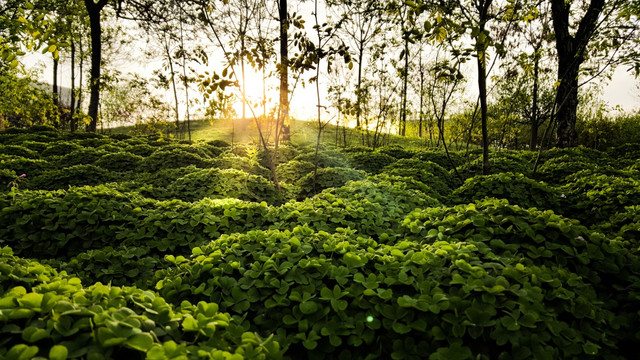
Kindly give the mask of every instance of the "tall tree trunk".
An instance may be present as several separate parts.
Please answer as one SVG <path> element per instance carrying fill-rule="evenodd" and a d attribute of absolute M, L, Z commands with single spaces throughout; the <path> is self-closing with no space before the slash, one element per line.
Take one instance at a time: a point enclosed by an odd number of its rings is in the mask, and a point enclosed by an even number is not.
<path fill-rule="evenodd" d="M 487 45 L 484 43 L 489 40 L 487 36 L 482 43 L 479 36 L 476 40 L 477 52 L 478 80 L 481 111 L 482 147 L 483 145 L 483 165 L 482 169 L 483 175 L 489 175 L 489 153 L 488 130 L 488 116 L 486 75 L 486 51 Z M 479 34 L 485 34 L 486 24 L 488 18 L 488 11 L 493 0 L 484 0 L 479 3 L 478 9 L 480 14 L 479 21 Z"/>
<path fill-rule="evenodd" d="M 552 0 L 551 3 L 553 24 L 556 37 L 556 45 L 558 60 L 558 79 L 560 83 L 556 91 L 557 111 L 556 109 L 558 147 L 574 147 L 577 136 L 575 125 L 577 116 L 578 94 L 578 77 L 580 67 L 584 61 L 586 48 L 593 35 L 598 23 L 598 18 L 602 12 L 606 0 L 591 0 L 585 14 L 578 25 L 578 29 L 574 37 L 570 33 L 570 9 L 571 3 L 564 0 Z"/>
<path fill-rule="evenodd" d="M 420 100 L 419 123 L 419 138 L 423 138 L 423 122 L 424 110 L 423 112 L 424 106 L 424 71 L 422 61 L 422 54 L 420 53 L 419 63 L 420 75 Z"/>
<path fill-rule="evenodd" d="M 356 110 L 356 128 L 360 128 L 361 124 L 362 106 L 362 91 L 361 87 L 362 81 L 362 65 L 364 53 L 364 45 L 362 40 L 359 45 L 358 62 L 358 74 L 356 90 L 356 99 L 357 103 Z"/>
<path fill-rule="evenodd" d="M 52 87 L 53 101 L 56 106 L 59 106 L 59 92 L 58 79 L 58 75 L 59 59 L 55 57 L 53 57 L 53 82 Z"/>
<path fill-rule="evenodd" d="M 402 119 L 401 128 L 401 136 L 406 136 L 407 101 L 408 73 L 409 59 L 408 61 L 409 55 L 409 40 L 408 35 L 405 35 L 404 57 L 405 63 L 404 61 L 403 76 L 403 83 L 402 98 L 403 96 L 402 104 L 402 108 L 401 121 Z"/>
<path fill-rule="evenodd" d="M 91 35 L 91 60 L 90 83 L 90 100 L 89 104 L 88 115 L 91 119 L 87 129 L 88 132 L 97 132 L 98 112 L 100 91 L 101 63 L 101 12 L 109 0 L 101 0 L 97 3 L 94 3 L 93 0 L 84 0 L 85 6 L 89 15 Z"/>
<path fill-rule="evenodd" d="M 534 53 L 534 74 L 533 95 L 532 104 L 531 127 L 530 150 L 535 151 L 537 144 L 537 140 L 539 128 L 538 96 L 539 78 L 539 59 L 538 48 Z"/>
<path fill-rule="evenodd" d="M 73 133 L 76 129 L 75 113 L 76 109 L 76 101 L 75 80 L 75 61 L 76 51 L 75 42 L 72 37 L 70 45 L 71 57 L 71 72 L 70 76 L 71 88 L 71 93 L 70 116 L 70 129 Z"/>
<path fill-rule="evenodd" d="M 288 57 L 288 30 L 289 24 L 287 0 L 279 0 L 279 12 L 280 34 L 280 93 L 279 116 L 278 118 L 281 123 L 282 140 L 288 141 L 290 137 L 290 129 L 288 124 L 289 116 L 289 100 L 288 77 L 289 60 Z M 276 137 L 278 137 L 278 132 L 276 128 Z M 275 140 L 278 142 L 279 138 Z"/>

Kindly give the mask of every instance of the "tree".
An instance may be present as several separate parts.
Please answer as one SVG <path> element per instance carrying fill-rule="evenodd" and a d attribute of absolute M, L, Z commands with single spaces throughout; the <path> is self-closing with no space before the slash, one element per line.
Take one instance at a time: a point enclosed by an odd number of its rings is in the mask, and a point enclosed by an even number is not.
<path fill-rule="evenodd" d="M 96 132 L 97 128 L 99 100 L 100 96 L 101 69 L 102 51 L 102 36 L 101 13 L 104 8 L 107 4 L 109 0 L 98 0 L 97 3 L 92 0 L 84 0 L 85 5 L 90 21 L 91 49 L 90 91 L 90 98 L 88 111 L 88 115 L 91 120 L 87 127 L 87 131 L 92 132 Z"/>
<path fill-rule="evenodd" d="M 582 67 L 586 60 L 604 57 L 606 62 L 601 68 L 596 66 L 591 79 L 599 76 L 606 67 L 613 66 L 617 62 L 633 62 L 638 70 L 638 61 L 633 55 L 634 51 L 628 51 L 633 48 L 631 40 L 638 31 L 638 14 L 633 3 L 626 0 L 590 0 L 581 10 L 578 1 L 550 0 L 558 62 L 558 81 L 556 95 L 557 146 L 562 147 L 574 147 L 577 136 L 575 126 L 577 117 L 578 97 L 578 88 L 585 83 L 579 83 Z"/>

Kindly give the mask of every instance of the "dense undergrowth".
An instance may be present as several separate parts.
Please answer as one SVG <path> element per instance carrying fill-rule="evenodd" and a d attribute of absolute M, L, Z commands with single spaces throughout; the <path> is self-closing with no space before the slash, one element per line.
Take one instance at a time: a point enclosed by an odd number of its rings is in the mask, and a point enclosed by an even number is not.
<path fill-rule="evenodd" d="M 291 358 L 330 359 L 498 359 L 633 358 L 640 343 L 640 260 L 640 150 L 627 145 L 604 152 L 582 148 L 543 151 L 538 173 L 531 174 L 536 153 L 497 150 L 491 154 L 492 175 L 481 176 L 479 154 L 452 153 L 451 161 L 438 149 L 409 150 L 398 147 L 322 149 L 315 178 L 314 148 L 286 144 L 281 150 L 276 171 L 281 190 L 275 188 L 266 155 L 249 147 L 232 147 L 221 141 L 189 144 L 155 138 L 63 133 L 44 127 L 0 132 L 0 345 L 0 359 L 52 358 L 247 359 Z"/>

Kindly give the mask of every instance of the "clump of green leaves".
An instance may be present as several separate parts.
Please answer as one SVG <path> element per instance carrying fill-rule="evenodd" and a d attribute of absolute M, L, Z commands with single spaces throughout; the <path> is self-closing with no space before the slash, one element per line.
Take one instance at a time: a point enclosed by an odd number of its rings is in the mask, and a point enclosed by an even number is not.
<path fill-rule="evenodd" d="M 397 159 L 392 156 L 382 152 L 374 151 L 376 152 L 366 152 L 354 153 L 350 154 L 351 162 L 354 168 L 359 170 L 363 170 L 369 174 L 378 174 L 383 171 L 384 167 L 393 164 Z"/>
<path fill-rule="evenodd" d="M 366 176 L 361 172 L 350 168 L 336 167 L 318 169 L 316 173 L 313 172 L 309 173 L 297 182 L 298 194 L 298 199 L 304 199 L 320 192 L 325 189 L 344 186 L 349 181 L 363 180 Z"/>

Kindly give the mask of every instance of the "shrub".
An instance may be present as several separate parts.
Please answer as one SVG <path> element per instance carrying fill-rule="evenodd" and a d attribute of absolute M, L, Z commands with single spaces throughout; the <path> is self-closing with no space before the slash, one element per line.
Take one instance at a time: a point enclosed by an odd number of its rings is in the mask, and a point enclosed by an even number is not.
<path fill-rule="evenodd" d="M 216 158 L 213 162 L 217 168 L 222 169 L 234 169 L 243 171 L 253 175 L 261 176 L 267 179 L 271 179 L 271 173 L 268 169 L 263 167 L 256 162 L 246 157 L 242 157 L 234 155 L 230 153 L 227 153 L 223 155 Z"/>
<path fill-rule="evenodd" d="M 13 197 L 6 195 L 0 198 L 0 244 L 10 245 L 17 254 L 38 258 L 70 258 L 88 250 L 99 249 L 109 246 L 149 247 L 154 255 L 162 255 L 169 251 L 186 251 L 224 233 L 240 232 L 264 226 L 267 210 L 267 204 L 249 203 L 231 199 L 219 200 L 206 199 L 193 204 L 176 200 L 168 201 L 157 201 L 143 198 L 135 193 L 124 193 L 102 186 L 75 188 L 50 192 L 40 191 L 24 191 Z"/>
<path fill-rule="evenodd" d="M 83 148 L 75 142 L 63 141 L 57 141 L 59 142 L 52 143 L 41 153 L 42 157 L 46 158 L 56 156 L 62 156 L 70 153 L 75 150 Z"/>
<path fill-rule="evenodd" d="M 186 175 L 196 172 L 201 170 L 192 165 L 178 168 L 163 169 L 153 173 L 138 173 L 136 176 L 136 181 L 145 184 L 149 184 L 156 188 L 166 188 L 178 179 Z"/>
<path fill-rule="evenodd" d="M 535 178 L 548 183 L 559 185 L 564 184 L 565 178 L 578 172 L 587 169 L 597 171 L 604 171 L 606 172 L 611 170 L 615 171 L 612 167 L 607 167 L 603 169 L 596 163 L 584 157 L 575 157 L 567 155 L 551 158 L 540 165 L 535 175 Z"/>
<path fill-rule="evenodd" d="M 75 358 L 109 359 L 116 358 L 128 359 L 191 358 L 220 358 L 227 359 L 241 357 L 260 359 L 268 357 L 278 358 L 280 354 L 279 346 L 270 339 L 263 339 L 255 334 L 243 332 L 233 321 L 228 314 L 220 313 L 216 304 L 201 302 L 196 305 L 186 302 L 174 307 L 153 292 L 130 287 L 122 288 L 98 283 L 83 289 L 79 279 L 67 276 L 39 263 L 14 257 L 9 248 L 2 248 L 0 252 L 0 282 L 3 286 L 18 279 L 27 286 L 8 287 L 0 293 L 0 302 L 2 306 L 0 356 L 4 359 L 26 359 L 35 357 L 56 359 Z"/>
<path fill-rule="evenodd" d="M 106 138 L 102 135 L 97 133 L 89 132 L 77 131 L 73 131 L 75 132 L 63 132 L 62 135 L 63 139 L 72 141 L 75 140 L 80 140 L 80 141 L 88 139 L 99 139 Z"/>
<path fill-rule="evenodd" d="M 349 228 L 376 238 L 380 234 L 386 232 L 388 236 L 409 212 L 419 208 L 439 205 L 438 201 L 414 190 L 408 189 L 403 183 L 393 183 L 385 181 L 353 181 L 342 187 L 327 189 L 319 194 L 300 202 L 290 202 L 270 211 L 268 219 L 272 229 L 290 229 L 298 224 L 305 224 L 316 231 L 326 231 L 333 232 L 340 228 Z"/>
<path fill-rule="evenodd" d="M 272 333 L 290 356 L 312 359 L 331 358 L 364 359 L 378 358 L 419 359 L 430 353 L 430 359 L 486 359 L 509 358 L 516 354 L 522 358 L 565 358 L 595 354 L 605 357 L 617 353 L 611 335 L 612 313 L 602 309 L 588 278 L 583 278 L 565 268 L 530 265 L 515 257 L 494 255 L 481 241 L 439 241 L 424 243 L 404 241 L 394 245 L 381 244 L 346 229 L 333 234 L 313 231 L 307 227 L 298 227 L 290 231 L 253 231 L 246 234 L 225 235 L 206 246 L 194 250 L 192 259 L 176 259 L 176 268 L 158 272 L 157 290 L 170 302 L 193 301 L 212 301 L 220 304 L 220 309 L 240 318 L 247 329 L 261 333 Z M 553 334 L 570 334 L 566 337 Z"/>
<path fill-rule="evenodd" d="M 433 162 L 441 166 L 446 169 L 451 169 L 452 167 L 451 163 L 447 157 L 446 152 L 442 149 L 429 149 L 425 150 L 417 151 L 413 157 L 414 158 L 426 162 Z M 465 159 L 464 155 L 458 152 L 450 152 L 451 159 L 455 167 L 461 166 L 465 163 Z"/>
<path fill-rule="evenodd" d="M 148 247 L 129 247 L 123 246 L 116 248 L 108 246 L 101 249 L 89 250 L 79 254 L 67 261 L 59 264 L 60 269 L 79 277 L 84 284 L 93 284 L 98 282 L 115 286 L 135 286 L 139 288 L 148 289 L 153 287 L 153 277 L 156 270 L 167 268 L 170 264 L 157 255 L 153 255 Z"/>
<path fill-rule="evenodd" d="M 279 181 L 291 184 L 295 184 L 306 175 L 314 171 L 314 167 L 313 163 L 305 161 L 291 160 L 291 161 L 284 163 L 278 165 L 276 169 L 276 174 Z"/>
<path fill-rule="evenodd" d="M 0 161 L 0 166 L 4 169 L 13 171 L 18 174 L 27 174 L 28 178 L 33 178 L 40 175 L 53 167 L 48 161 L 44 160 L 29 159 L 15 156 L 9 156 L 3 157 Z"/>
<path fill-rule="evenodd" d="M 216 140 L 208 141 L 207 144 L 218 148 L 227 148 L 231 147 L 231 144 L 223 140 L 218 140 L 220 139 Z"/>
<path fill-rule="evenodd" d="M 48 145 L 48 143 L 35 141 L 25 141 L 20 144 L 20 145 L 33 151 L 34 151 L 39 154 L 40 153 L 45 150 Z"/>
<path fill-rule="evenodd" d="M 493 174 L 505 173 L 506 172 L 521 173 L 526 175 L 531 173 L 534 165 L 521 160 L 514 159 L 507 157 L 492 156 L 489 160 L 489 171 Z M 477 159 L 458 167 L 458 172 L 464 179 L 480 175 L 482 175 L 483 169 L 483 161 L 481 157 Z"/>
<path fill-rule="evenodd" d="M 367 178 L 375 182 L 383 182 L 401 186 L 403 188 L 409 190 L 415 190 L 440 201 L 444 199 L 444 194 L 438 193 L 431 187 L 422 182 L 410 177 L 404 177 L 391 175 L 384 173 Z"/>
<path fill-rule="evenodd" d="M 415 151 L 405 149 L 401 146 L 395 145 L 391 145 L 389 146 L 384 146 L 377 149 L 376 152 L 382 153 L 393 157 L 396 159 L 410 159 L 416 155 Z"/>
<path fill-rule="evenodd" d="M 560 189 L 566 194 L 569 205 L 568 214 L 580 220 L 586 224 L 595 224 L 606 220 L 612 215 L 628 206 L 640 204 L 640 181 L 634 179 L 605 175 L 594 176 L 577 178 Z"/>
<path fill-rule="evenodd" d="M 347 153 L 357 153 L 368 152 L 372 152 L 373 150 L 371 147 L 356 145 L 352 146 L 350 146 L 343 149 L 342 148 L 342 152 Z"/>
<path fill-rule="evenodd" d="M 143 161 L 143 157 L 124 151 L 116 153 L 106 154 L 96 161 L 95 165 L 104 169 L 117 172 L 137 171 L 139 164 Z"/>
<path fill-rule="evenodd" d="M 58 170 L 52 170 L 46 171 L 40 175 L 32 177 L 29 184 L 29 189 L 49 190 L 64 189 L 70 186 L 98 185 L 110 181 L 115 180 L 117 176 L 102 168 L 92 165 L 76 165 Z"/>
<path fill-rule="evenodd" d="M 345 155 L 341 153 L 336 151 L 326 150 L 318 153 L 317 164 L 319 168 L 328 168 L 332 167 L 337 168 L 346 168 L 350 167 L 349 161 Z M 294 159 L 300 161 L 305 161 L 310 162 L 315 164 L 315 150 L 298 155 Z"/>
<path fill-rule="evenodd" d="M 155 172 L 164 169 L 176 168 L 194 165 L 197 167 L 202 168 L 207 166 L 205 160 L 201 157 L 195 154 L 189 152 L 181 148 L 177 148 L 170 150 L 166 150 L 161 148 L 143 160 L 141 164 L 142 169 L 148 172 Z"/>
<path fill-rule="evenodd" d="M 558 212 L 561 208 L 563 198 L 561 193 L 557 190 L 547 185 L 528 178 L 522 174 L 506 173 L 484 176 L 480 175 L 466 180 L 464 184 L 453 192 L 451 196 L 451 202 L 456 203 L 471 203 L 486 197 L 507 199 L 512 204 L 527 208 L 535 207 L 539 209 L 549 209 Z"/>
<path fill-rule="evenodd" d="M 436 163 L 430 162 L 425 162 L 414 159 L 402 159 L 386 167 L 383 173 L 391 176 L 408 177 L 420 182 L 430 187 L 435 193 L 439 194 L 439 198 L 446 197 L 451 191 L 451 186 L 456 184 L 455 179 L 446 170 Z"/>
<path fill-rule="evenodd" d="M 363 152 L 359 153 L 351 154 L 350 158 L 354 168 L 360 170 L 362 170 L 370 174 L 379 174 L 385 167 L 394 163 L 397 159 L 385 153 L 379 152 Z"/>
<path fill-rule="evenodd" d="M 17 156 L 29 159 L 40 159 L 39 153 L 35 151 L 25 147 L 18 145 L 0 145 L 0 154 Z"/>
<path fill-rule="evenodd" d="M 58 160 L 58 167 L 67 167 L 77 165 L 93 164 L 104 155 L 107 154 L 105 151 L 94 149 L 96 148 L 81 148 L 63 156 Z"/>
<path fill-rule="evenodd" d="M 617 212 L 610 217 L 608 221 L 603 222 L 599 224 L 598 229 L 607 234 L 611 234 L 613 236 L 620 237 L 626 241 L 628 241 L 629 248 L 634 249 L 637 253 L 640 243 L 640 206 L 636 205 L 634 206 L 628 206 L 624 208 L 624 211 Z"/>
<path fill-rule="evenodd" d="M 10 183 L 17 179 L 18 175 L 12 170 L 8 169 L 0 168 L 0 192 L 3 192 L 8 191 L 12 188 Z"/>
<path fill-rule="evenodd" d="M 125 148 L 125 150 L 133 154 L 145 157 L 149 156 L 157 149 L 145 143 L 142 144 L 139 144 L 131 145 Z"/>
<path fill-rule="evenodd" d="M 84 147 L 93 148 L 97 148 L 106 145 L 115 145 L 114 140 L 108 137 L 96 137 L 94 138 L 89 138 L 76 141 L 77 144 Z"/>
<path fill-rule="evenodd" d="M 340 187 L 351 181 L 365 179 L 365 175 L 361 172 L 350 168 L 323 168 L 317 170 L 317 174 L 309 173 L 299 180 L 296 185 L 299 190 L 298 195 L 298 199 L 303 199 L 314 195 L 328 188 Z"/>
<path fill-rule="evenodd" d="M 279 193 L 269 181 L 262 177 L 248 174 L 243 171 L 232 169 L 227 169 L 223 170 L 212 168 L 214 169 L 205 169 L 185 175 L 167 187 L 167 196 L 186 201 L 196 201 L 206 197 L 215 198 L 234 198 L 247 201 L 254 201 L 258 202 L 265 201 L 271 204 L 281 203 L 282 199 Z"/>
<path fill-rule="evenodd" d="M 607 154 L 614 159 L 631 159 L 635 160 L 640 159 L 640 143 L 628 143 L 615 147 L 611 148 L 607 150 Z"/>
<path fill-rule="evenodd" d="M 585 162 L 598 162 L 604 160 L 608 160 L 609 158 L 606 153 L 600 151 L 595 149 L 589 148 L 582 146 L 567 148 L 554 148 L 549 150 L 543 151 L 540 158 L 544 161 L 551 159 L 567 156 L 575 159 L 579 158 Z"/>

